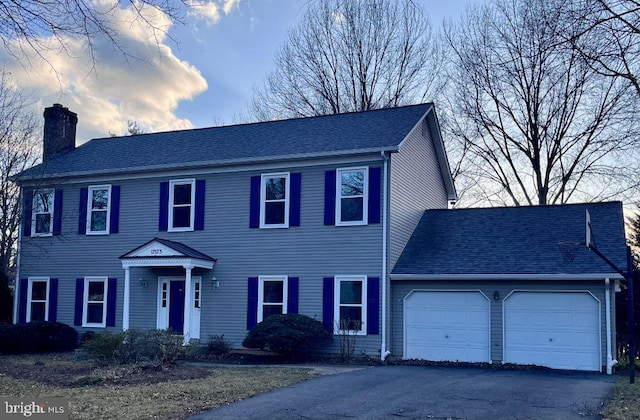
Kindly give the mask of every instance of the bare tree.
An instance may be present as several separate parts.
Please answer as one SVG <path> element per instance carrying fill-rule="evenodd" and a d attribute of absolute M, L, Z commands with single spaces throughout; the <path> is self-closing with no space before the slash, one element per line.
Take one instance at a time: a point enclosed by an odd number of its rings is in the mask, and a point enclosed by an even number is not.
<path fill-rule="evenodd" d="M 629 84 L 620 79 L 606 77 L 594 70 L 570 44 L 558 41 L 557 34 L 561 28 L 578 33 L 584 29 L 577 23 L 569 28 L 564 24 L 565 8 L 573 6 L 571 0 L 496 0 L 486 5 L 470 8 L 458 25 L 446 27 L 446 38 L 452 50 L 450 98 L 447 127 L 464 155 L 462 177 L 469 199 L 503 205 L 559 204 L 577 200 L 598 200 L 610 198 L 619 193 L 637 191 L 639 180 L 636 157 L 638 141 L 637 98 L 629 92 Z"/>
<path fill-rule="evenodd" d="M 0 40 L 8 52 L 20 59 L 26 52 L 33 52 L 45 59 L 43 52 L 52 48 L 67 50 L 70 42 L 68 37 L 79 39 L 87 44 L 92 59 L 98 37 L 106 36 L 114 48 L 119 49 L 126 57 L 131 55 L 125 50 L 121 41 L 114 12 L 123 2 L 101 2 L 90 0 L 0 0 Z M 196 2 L 189 0 L 129 0 L 124 2 L 129 4 L 134 12 L 134 19 L 143 19 L 156 34 L 165 34 L 162 24 L 153 20 L 144 10 L 151 8 L 161 11 L 173 21 L 180 21 L 188 7 Z M 50 43 L 52 37 L 57 43 Z"/>
<path fill-rule="evenodd" d="M 263 87 L 254 89 L 252 113 L 257 120 L 330 114 L 394 106 L 421 101 L 433 94 L 442 60 L 437 59 L 438 45 L 432 42 L 430 25 L 422 10 L 410 0 L 368 0 L 364 1 L 316 0 L 308 8 L 299 26 L 289 33 L 287 40 L 277 54 L 275 60 L 276 69 L 268 76 Z"/>
<path fill-rule="evenodd" d="M 580 0 L 576 6 L 567 10 L 566 23 L 568 27 L 577 24 L 583 29 L 577 32 L 563 30 L 558 34 L 560 38 L 569 41 L 584 57 L 594 70 L 604 75 L 623 78 L 629 81 L 640 97 L 640 0 Z"/>
<path fill-rule="evenodd" d="M 0 262 L 3 270 L 8 271 L 12 270 L 14 266 L 14 256 L 19 227 L 21 221 L 20 202 L 20 188 L 10 180 L 12 176 L 34 165 L 41 158 L 41 133 L 40 118 L 32 111 L 33 107 L 28 98 L 21 94 L 12 81 L 9 73 L 4 70 L 0 70 Z"/>

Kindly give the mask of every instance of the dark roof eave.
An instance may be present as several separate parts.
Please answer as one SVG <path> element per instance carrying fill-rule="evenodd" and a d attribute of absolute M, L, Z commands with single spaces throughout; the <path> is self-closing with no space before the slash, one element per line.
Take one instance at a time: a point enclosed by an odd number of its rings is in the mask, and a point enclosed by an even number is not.
<path fill-rule="evenodd" d="M 207 161 L 143 166 L 131 168 L 118 168 L 103 170 L 82 171 L 61 173 L 55 173 L 36 176 L 26 176 L 22 177 L 19 175 L 13 177 L 12 181 L 20 185 L 30 181 L 48 179 L 57 179 L 75 177 L 82 177 L 121 174 L 127 174 L 139 172 L 160 171 L 175 169 L 192 169 L 215 166 L 227 166 L 266 163 L 290 160 L 317 159 L 331 157 L 341 157 L 349 155 L 361 155 L 386 152 L 393 153 L 398 152 L 399 147 L 396 145 L 362 149 L 357 149 L 334 152 L 327 152 L 272 156 L 257 158 L 232 159 L 217 161 Z"/>
<path fill-rule="evenodd" d="M 390 273 L 390 280 L 419 280 L 439 281 L 448 280 L 545 280 L 594 280 L 615 279 L 625 279 L 619 273 L 611 272 L 591 272 L 587 273 L 440 273 L 436 274 L 432 273 L 427 274 L 411 273 Z"/>

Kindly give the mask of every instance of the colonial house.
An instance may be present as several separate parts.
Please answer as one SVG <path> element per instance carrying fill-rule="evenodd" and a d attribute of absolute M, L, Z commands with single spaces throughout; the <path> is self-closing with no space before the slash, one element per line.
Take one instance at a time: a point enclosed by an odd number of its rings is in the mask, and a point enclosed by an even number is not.
<path fill-rule="evenodd" d="M 453 210 L 447 209 L 457 198 L 433 103 L 355 113 L 98 139 L 76 146 L 77 115 L 57 103 L 45 110 L 43 163 L 14 177 L 22 190 L 24 218 L 20 237 L 15 322 L 43 319 L 74 325 L 79 331 L 169 328 L 184 336 L 185 344 L 220 333 L 239 347 L 248 330 L 274 313 L 301 313 L 320 320 L 337 335 L 346 332 L 357 335 L 357 353 L 380 357 L 477 362 L 536 364 L 564 369 L 611 370 L 615 345 L 615 312 L 613 294 L 620 276 L 584 247 L 569 258 L 558 251 L 558 242 L 584 240 L 585 210 L 589 210 L 600 247 L 615 261 L 625 261 L 625 242 L 620 202 L 546 207 Z M 318 351 L 339 352 L 337 340 Z"/>

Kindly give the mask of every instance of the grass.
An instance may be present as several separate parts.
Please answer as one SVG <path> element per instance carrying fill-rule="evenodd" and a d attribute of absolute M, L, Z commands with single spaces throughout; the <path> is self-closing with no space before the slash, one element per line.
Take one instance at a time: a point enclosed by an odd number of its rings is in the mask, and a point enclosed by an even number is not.
<path fill-rule="evenodd" d="M 635 384 L 630 384 L 628 376 L 621 376 L 613 387 L 612 400 L 605 407 L 603 413 L 604 419 L 611 420 L 627 420 L 640 419 L 640 383 L 638 382 L 640 378 L 636 377 Z"/>
<path fill-rule="evenodd" d="M 183 365 L 172 368 L 183 370 L 177 373 L 184 377 L 184 370 L 194 369 L 194 378 L 175 380 L 177 376 L 165 371 L 161 379 L 156 375 L 149 381 L 144 380 L 144 373 L 134 372 L 135 380 L 127 380 L 127 371 L 122 369 L 104 369 L 87 362 L 78 362 L 49 355 L 41 356 L 0 356 L 0 395 L 19 397 L 62 397 L 68 399 L 72 419 L 162 419 L 166 418 L 179 419 L 255 395 L 297 383 L 313 377 L 309 369 L 299 368 L 253 367 L 239 368 Z M 66 371 L 66 378 L 52 380 L 56 372 Z M 26 375 L 28 380 L 18 373 L 29 369 L 39 373 Z M 50 378 L 46 376 L 47 370 L 54 372 Z"/>

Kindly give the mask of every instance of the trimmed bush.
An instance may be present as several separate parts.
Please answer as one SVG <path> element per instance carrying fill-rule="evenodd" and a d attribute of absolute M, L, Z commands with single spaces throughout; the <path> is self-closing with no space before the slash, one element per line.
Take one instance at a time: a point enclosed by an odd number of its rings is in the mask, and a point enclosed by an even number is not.
<path fill-rule="evenodd" d="M 219 356 L 227 354 L 231 351 L 232 345 L 230 341 L 224 338 L 224 335 L 210 335 L 207 345 L 208 355 Z"/>
<path fill-rule="evenodd" d="M 4 324 L 0 325 L 0 353 L 7 354 L 34 353 L 64 352 L 73 350 L 77 347 L 78 341 L 78 334 L 75 329 L 63 323 L 43 321 L 35 321 L 24 324 Z"/>
<path fill-rule="evenodd" d="M 89 357 L 103 364 L 111 364 L 116 363 L 125 364 L 150 363 L 157 366 L 169 364 L 185 358 L 187 348 L 183 346 L 182 337 L 168 330 L 154 330 L 142 331 L 131 329 L 124 332 L 114 333 L 107 331 L 84 341 L 81 346 L 86 350 Z"/>
<path fill-rule="evenodd" d="M 264 321 L 256 325 L 247 335 L 242 344 L 244 347 L 251 348 L 267 349 L 281 354 L 286 357 L 299 357 L 313 350 L 319 345 L 327 342 L 332 339 L 332 334 L 325 328 L 321 322 L 307 316 L 298 314 L 284 314 L 280 315 L 273 315 L 269 317 Z"/>

